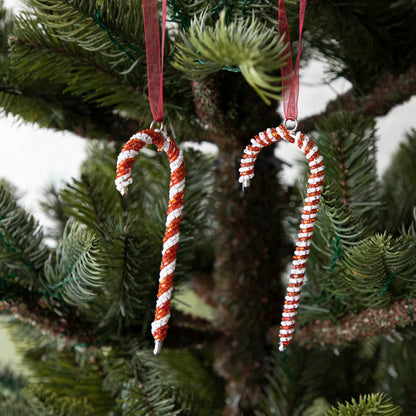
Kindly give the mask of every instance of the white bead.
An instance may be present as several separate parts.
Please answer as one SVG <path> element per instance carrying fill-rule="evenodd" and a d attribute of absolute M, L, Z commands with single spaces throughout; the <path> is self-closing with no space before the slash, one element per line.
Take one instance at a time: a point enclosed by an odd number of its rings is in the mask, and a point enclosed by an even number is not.
<path fill-rule="evenodd" d="M 282 336 L 280 338 L 281 342 L 288 342 L 292 340 L 293 338 L 293 336 L 291 335 L 286 337 Z"/>
<path fill-rule="evenodd" d="M 313 223 L 301 223 L 299 226 L 299 228 L 303 229 L 308 228 L 313 228 L 315 223 L 316 222 L 311 222 Z"/>

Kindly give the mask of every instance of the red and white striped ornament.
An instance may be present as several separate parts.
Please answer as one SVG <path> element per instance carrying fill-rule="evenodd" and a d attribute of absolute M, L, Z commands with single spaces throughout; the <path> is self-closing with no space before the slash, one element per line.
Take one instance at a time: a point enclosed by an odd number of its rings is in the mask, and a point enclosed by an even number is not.
<path fill-rule="evenodd" d="M 268 129 L 258 134 L 245 149 L 241 162 L 239 182 L 242 182 L 243 189 L 249 185 L 250 179 L 254 177 L 254 165 L 257 157 L 262 148 L 283 139 L 298 146 L 307 158 L 310 170 L 307 195 L 301 218 L 300 228 L 293 257 L 291 273 L 290 275 L 279 334 L 280 341 L 279 350 L 283 352 L 292 341 L 298 306 L 308 258 L 314 226 L 316 219 L 321 192 L 323 187 L 324 171 L 323 159 L 313 140 L 300 132 L 295 133 L 280 125 L 279 127 Z"/>
<path fill-rule="evenodd" d="M 151 330 L 155 341 L 154 355 L 159 353 L 163 342 L 166 337 L 170 315 L 170 305 L 179 238 L 179 231 L 183 206 L 183 199 L 185 183 L 185 166 L 182 152 L 171 137 L 165 132 L 160 130 L 146 129 L 133 135 L 123 148 L 117 160 L 116 186 L 122 195 L 126 195 L 128 186 L 132 183 L 131 171 L 135 157 L 146 144 L 155 144 L 160 151 L 164 150 L 168 156 L 171 172 L 169 192 L 169 201 L 167 213 L 166 228 L 163 241 L 162 258 L 159 279 L 159 288 L 157 297 L 155 317 Z"/>

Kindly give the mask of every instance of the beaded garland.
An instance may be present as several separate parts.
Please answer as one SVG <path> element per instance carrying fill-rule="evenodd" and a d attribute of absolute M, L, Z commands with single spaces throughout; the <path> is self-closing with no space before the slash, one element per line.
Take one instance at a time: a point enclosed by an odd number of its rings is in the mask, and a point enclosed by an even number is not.
<path fill-rule="evenodd" d="M 127 192 L 127 188 L 132 182 L 131 171 L 135 157 L 146 144 L 155 144 L 159 151 L 164 150 L 168 156 L 171 172 L 169 192 L 169 200 L 167 212 L 166 228 L 163 241 L 162 258 L 159 279 L 159 288 L 157 296 L 155 318 L 151 329 L 155 342 L 154 355 L 159 353 L 163 342 L 166 337 L 170 315 L 170 306 L 179 237 L 179 231 L 183 206 L 183 199 L 185 183 L 185 172 L 184 161 L 182 152 L 173 140 L 163 130 L 146 129 L 133 135 L 125 145 L 118 157 L 116 178 L 115 182 L 117 190 L 124 196 Z"/>
<path fill-rule="evenodd" d="M 283 352 L 292 341 L 298 306 L 308 258 L 314 226 L 316 219 L 321 192 L 323 187 L 324 171 L 323 159 L 313 140 L 300 132 L 293 133 L 281 124 L 279 127 L 268 129 L 258 134 L 245 149 L 241 162 L 239 182 L 242 182 L 243 189 L 248 186 L 250 181 L 254 176 L 254 165 L 257 157 L 262 148 L 283 139 L 298 146 L 305 155 L 309 165 L 310 171 L 307 194 L 301 218 L 300 228 L 293 257 L 291 273 L 285 299 L 279 335 L 280 340 L 279 350 Z"/>

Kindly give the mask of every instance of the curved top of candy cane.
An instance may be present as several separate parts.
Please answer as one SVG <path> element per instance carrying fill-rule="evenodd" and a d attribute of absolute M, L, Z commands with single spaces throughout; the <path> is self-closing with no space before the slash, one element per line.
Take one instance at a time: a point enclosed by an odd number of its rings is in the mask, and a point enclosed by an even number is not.
<path fill-rule="evenodd" d="M 241 166 L 239 170 L 240 174 L 239 181 L 242 185 L 243 190 L 250 185 L 250 181 L 254 176 L 254 165 L 258 155 L 262 148 L 279 141 L 283 139 L 293 144 L 295 140 L 302 134 L 299 132 L 295 134 L 286 129 L 283 125 L 274 128 L 270 128 L 265 131 L 261 132 L 253 138 L 251 140 L 251 145 L 246 146 L 241 162 Z"/>
<path fill-rule="evenodd" d="M 123 195 L 127 194 L 128 186 L 132 183 L 131 170 L 135 157 L 144 146 L 151 144 L 158 146 L 158 150 L 164 150 L 169 155 L 171 150 L 176 150 L 180 152 L 175 142 L 171 140 L 167 133 L 161 130 L 146 129 L 138 132 L 132 136 L 123 148 L 117 159 L 117 170 L 115 183 L 118 191 Z"/>

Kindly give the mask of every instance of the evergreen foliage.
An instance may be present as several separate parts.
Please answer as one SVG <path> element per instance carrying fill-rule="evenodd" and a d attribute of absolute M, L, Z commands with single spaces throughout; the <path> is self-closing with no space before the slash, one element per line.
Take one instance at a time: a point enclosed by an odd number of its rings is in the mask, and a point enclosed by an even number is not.
<path fill-rule="evenodd" d="M 201 74 L 206 76 L 217 72 L 223 69 L 232 70 L 237 67 L 248 82 L 265 102 L 270 104 L 270 99 L 280 99 L 280 77 L 271 74 L 284 64 L 280 58 L 276 63 L 275 57 L 281 56 L 287 46 L 273 28 L 265 28 L 260 22 L 256 21 L 253 14 L 251 19 L 226 21 L 226 12 L 222 11 L 219 19 L 212 28 L 205 24 L 206 16 L 202 14 L 202 21 L 193 20 L 188 33 L 184 33 L 182 43 L 178 46 L 179 51 L 173 64 L 177 68 L 195 76 Z"/>
<path fill-rule="evenodd" d="M 24 378 L 20 375 L 16 375 L 13 371 L 9 366 L 5 366 L 0 373 L 1 390 L 6 396 L 10 392 L 18 391 L 24 387 L 25 383 Z"/>
<path fill-rule="evenodd" d="M 169 333 L 160 356 L 152 356 L 150 326 L 153 319 L 168 198 L 169 160 L 150 146 L 141 150 L 133 167 L 133 182 L 126 197 L 121 198 L 114 185 L 116 159 L 122 142 L 150 122 L 142 9 L 141 0 L 27 0 L 30 9 L 14 17 L 0 4 L 0 104 L 3 114 L 15 114 L 22 120 L 92 138 L 80 175 L 59 188 L 49 188 L 43 206 L 56 225 L 44 231 L 33 217 L 20 206 L 14 188 L 2 180 L 0 187 L 0 310 L 14 315 L 9 329 L 30 373 L 22 379 L 5 370 L 0 375 L 0 415 L 239 415 L 412 415 L 414 410 L 416 290 L 415 131 L 409 132 L 381 180 L 376 173 L 377 152 L 376 103 L 400 102 L 400 91 L 380 88 L 380 80 L 400 78 L 414 95 L 415 27 L 416 7 L 414 1 L 309 1 L 305 21 L 303 62 L 319 53 L 331 66 L 331 76 L 345 76 L 354 86 L 339 102 L 352 97 L 366 98 L 367 108 L 331 109 L 314 121 L 310 133 L 324 158 L 326 177 L 299 310 L 295 342 L 282 354 L 274 346 L 284 297 L 285 280 L 299 221 L 304 178 L 295 186 L 280 186 L 278 174 L 283 165 L 268 147 L 259 155 L 252 187 L 243 195 L 237 182 L 238 160 L 251 135 L 277 124 L 276 105 L 280 98 L 280 71 L 287 45 L 278 32 L 276 1 L 226 0 L 169 0 L 164 76 L 165 124 L 183 149 L 186 168 L 186 189 Z M 298 1 L 286 1 L 292 40 L 296 39 Z M 211 157 L 191 148 L 188 142 L 215 142 L 219 156 Z M 209 305 L 212 315 L 201 314 L 200 305 Z M 187 305 L 191 295 L 198 300 L 194 308 Z"/>
<path fill-rule="evenodd" d="M 392 2 L 388 0 L 383 0 L 379 2 L 363 2 L 355 0 L 347 2 L 340 0 L 323 5 L 319 2 L 310 2 L 309 13 L 310 22 L 326 21 L 325 27 L 313 23 L 309 26 L 318 29 L 316 36 L 309 36 L 311 46 L 315 47 L 328 58 L 332 65 L 332 71 L 338 76 L 343 76 L 353 84 L 355 89 L 361 92 L 368 92 L 377 80 L 377 75 L 384 71 L 391 73 L 399 73 L 415 62 L 415 50 L 410 46 L 415 34 L 415 27 L 410 22 L 415 18 L 416 14 L 413 1 L 400 0 Z"/>
<path fill-rule="evenodd" d="M 414 191 L 416 184 L 416 179 L 414 175 L 403 175 L 403 171 L 408 171 L 413 169 L 416 155 L 416 131 L 413 130 L 406 135 L 406 140 L 402 142 L 393 157 L 391 167 L 383 174 L 383 199 L 385 202 L 385 208 L 382 212 L 383 220 L 386 225 L 386 229 L 390 232 L 396 233 L 411 226 L 412 220 L 412 214 L 416 204 Z"/>
<path fill-rule="evenodd" d="M 350 403 L 338 405 L 338 409 L 333 408 L 328 413 L 327 411 L 326 416 L 354 416 L 358 414 L 363 415 L 374 415 L 372 414 L 383 415 L 397 416 L 402 413 L 400 407 L 396 406 L 387 398 L 381 394 L 376 394 L 374 395 L 368 395 L 360 396 L 359 401 L 352 399 Z"/>
<path fill-rule="evenodd" d="M 100 251 L 98 238 L 77 224 L 74 224 L 66 229 L 62 238 L 62 242 L 57 249 L 55 264 L 51 264 L 53 260 L 45 265 L 45 276 L 52 290 L 56 291 L 55 296 L 64 298 L 67 303 L 81 304 L 88 301 L 96 295 L 96 288 L 103 286 L 103 279 L 105 264 Z"/>
<path fill-rule="evenodd" d="M 0 228 L 1 256 L 3 260 L 1 264 L 2 274 L 2 286 L 7 287 L 9 283 L 18 290 L 36 291 L 42 287 L 43 271 L 43 267 L 49 252 L 43 241 L 43 233 L 34 217 L 27 213 L 17 204 L 13 195 L 4 182 L 0 186 Z M 2 300 L 7 298 L 8 291 L 3 292 Z M 19 295 L 15 291 L 14 296 Z"/>

